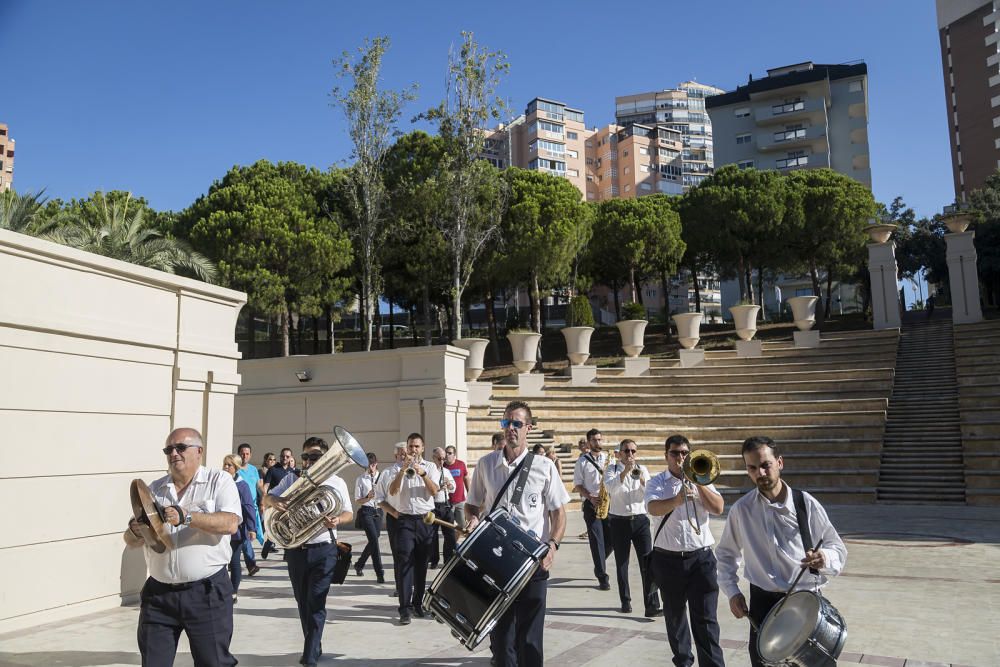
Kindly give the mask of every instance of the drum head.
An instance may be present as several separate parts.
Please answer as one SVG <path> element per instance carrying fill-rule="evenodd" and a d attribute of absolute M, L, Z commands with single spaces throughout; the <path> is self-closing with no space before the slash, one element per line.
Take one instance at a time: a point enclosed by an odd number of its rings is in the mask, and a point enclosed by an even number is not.
<path fill-rule="evenodd" d="M 365 450 L 350 432 L 340 426 L 334 426 L 333 432 L 334 438 L 338 441 L 354 463 L 362 468 L 366 468 L 369 464 Z"/>
<path fill-rule="evenodd" d="M 142 523 L 139 530 L 146 545 L 156 553 L 162 553 L 172 546 L 169 530 L 162 520 L 157 510 L 156 503 L 149 488 L 142 479 L 134 479 L 130 486 L 130 497 L 134 518 Z"/>
<path fill-rule="evenodd" d="M 820 597 L 810 591 L 799 591 L 788 596 L 780 608 L 776 605 L 764 620 L 757 640 L 759 653 L 764 660 L 770 662 L 779 662 L 794 655 L 812 634 L 818 623 L 821 607 Z"/>

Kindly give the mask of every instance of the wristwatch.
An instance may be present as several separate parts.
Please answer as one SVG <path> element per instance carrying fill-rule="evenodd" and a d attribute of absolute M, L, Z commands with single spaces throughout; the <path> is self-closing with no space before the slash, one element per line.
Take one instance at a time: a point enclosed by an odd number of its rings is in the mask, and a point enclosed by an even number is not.
<path fill-rule="evenodd" d="M 560 543 L 553 539 L 550 539 L 548 543 L 555 547 L 554 548 L 558 551 L 560 547 Z"/>
<path fill-rule="evenodd" d="M 186 526 L 190 526 L 193 517 L 193 513 L 185 513 L 184 520 L 183 518 L 182 525 Z"/>

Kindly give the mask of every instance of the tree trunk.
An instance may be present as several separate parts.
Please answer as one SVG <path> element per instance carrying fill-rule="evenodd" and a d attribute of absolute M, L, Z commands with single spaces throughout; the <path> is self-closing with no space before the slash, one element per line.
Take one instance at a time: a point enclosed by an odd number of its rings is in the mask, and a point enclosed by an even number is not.
<path fill-rule="evenodd" d="M 319 338 L 320 318 L 321 317 L 317 316 L 312 317 L 313 331 L 313 339 L 312 354 L 318 354 L 320 345 Z"/>
<path fill-rule="evenodd" d="M 373 308 L 373 297 L 371 283 L 371 278 L 369 270 L 364 268 L 362 289 L 364 309 L 364 329 L 363 338 L 365 351 L 370 351 L 372 347 L 373 327 L 375 316 L 375 308 Z"/>
<path fill-rule="evenodd" d="M 327 326 L 327 330 L 326 353 L 331 354 L 335 352 L 334 327 L 334 323 L 332 315 L 332 308 L 328 303 L 324 308 Z"/>
<path fill-rule="evenodd" d="M 452 304 L 451 310 L 454 318 L 454 331 L 460 333 L 462 329 L 461 299 L 463 291 L 461 284 L 461 270 L 460 259 L 457 255 L 454 259 L 453 269 Z M 449 341 L 455 338 L 450 329 L 449 334 Z M 451 324 L 451 319 L 449 319 L 449 327 Z"/>
<path fill-rule="evenodd" d="M 454 324 L 455 320 L 454 301 L 451 305 L 446 305 L 447 331 L 447 340 L 449 341 L 454 339 Z"/>
<path fill-rule="evenodd" d="M 532 329 L 537 333 L 542 333 L 542 328 L 541 301 L 541 296 L 538 279 L 537 272 L 533 270 L 531 274 L 532 304 Z"/>
<path fill-rule="evenodd" d="M 761 307 L 761 315 L 762 321 L 766 321 L 767 318 L 764 294 L 764 271 L 762 267 L 758 267 L 757 271 L 758 275 L 758 296 L 759 304 Z"/>
<path fill-rule="evenodd" d="M 422 290 L 423 313 L 424 335 L 424 342 L 425 346 L 431 346 L 432 342 L 432 335 L 431 312 L 429 290 L 429 284 L 425 283 Z"/>
<path fill-rule="evenodd" d="M 281 348 L 282 354 L 281 356 L 286 357 L 290 356 L 290 333 L 289 329 L 290 325 L 290 314 L 286 308 L 282 310 L 281 317 L 281 324 L 282 344 Z"/>
<path fill-rule="evenodd" d="M 618 284 L 616 279 L 612 279 L 612 284 L 614 304 L 615 316 L 616 321 L 620 321 L 621 317 L 621 313 L 619 299 L 619 289 Z"/>
<path fill-rule="evenodd" d="M 539 328 L 538 322 L 537 297 L 534 275 L 533 273 L 530 280 L 528 292 L 529 294 L 529 328 L 533 331 L 538 332 Z"/>
<path fill-rule="evenodd" d="M 691 277 L 693 283 L 695 296 L 695 312 L 701 312 L 701 301 L 700 288 L 698 280 L 698 274 L 696 265 L 692 263 L 690 267 Z M 685 298 L 686 300 L 686 293 Z"/>
<path fill-rule="evenodd" d="M 737 262 L 737 272 L 740 294 L 740 301 L 746 302 L 748 300 L 747 295 L 747 274 L 746 263 L 741 255 Z"/>
<path fill-rule="evenodd" d="M 748 261 L 745 267 L 746 274 L 745 277 L 745 284 L 747 288 L 748 298 L 748 302 L 751 304 L 755 304 L 755 300 L 752 280 L 753 268 L 752 263 Z"/>
<path fill-rule="evenodd" d="M 499 363 L 498 348 L 498 336 L 495 309 L 495 296 L 493 286 L 488 286 L 486 290 L 486 311 L 488 334 L 489 339 L 492 344 L 490 345 L 491 357 L 494 363 Z"/>
<path fill-rule="evenodd" d="M 635 270 L 634 266 L 630 266 L 629 271 L 629 284 L 631 292 L 631 302 L 635 303 L 639 303 L 639 298 L 637 293 L 636 278 Z"/>
<path fill-rule="evenodd" d="M 833 267 L 827 267 L 827 295 L 825 307 L 825 318 L 829 319 L 831 316 L 832 288 L 833 276 Z"/>

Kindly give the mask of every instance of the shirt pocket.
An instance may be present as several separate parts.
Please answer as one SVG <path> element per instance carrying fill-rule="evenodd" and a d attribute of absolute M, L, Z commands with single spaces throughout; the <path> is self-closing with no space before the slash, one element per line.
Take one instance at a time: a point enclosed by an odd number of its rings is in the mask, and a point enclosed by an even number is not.
<path fill-rule="evenodd" d="M 216 510 L 216 502 L 212 499 L 205 499 L 197 502 L 195 506 L 195 510 L 200 512 L 207 513 L 214 513 Z"/>

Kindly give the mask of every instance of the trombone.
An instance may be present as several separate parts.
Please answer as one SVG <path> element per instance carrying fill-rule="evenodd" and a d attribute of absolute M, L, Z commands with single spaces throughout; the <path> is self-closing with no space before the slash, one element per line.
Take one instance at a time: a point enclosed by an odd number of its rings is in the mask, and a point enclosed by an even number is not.
<path fill-rule="evenodd" d="M 700 527 L 697 514 L 697 507 L 693 498 L 686 494 L 693 492 L 692 483 L 701 486 L 706 486 L 713 483 L 718 477 L 721 471 L 718 457 L 709 450 L 701 449 L 692 452 L 685 460 L 682 467 L 684 475 L 683 483 L 685 491 L 685 508 L 688 521 L 696 534 L 700 536 Z"/>

